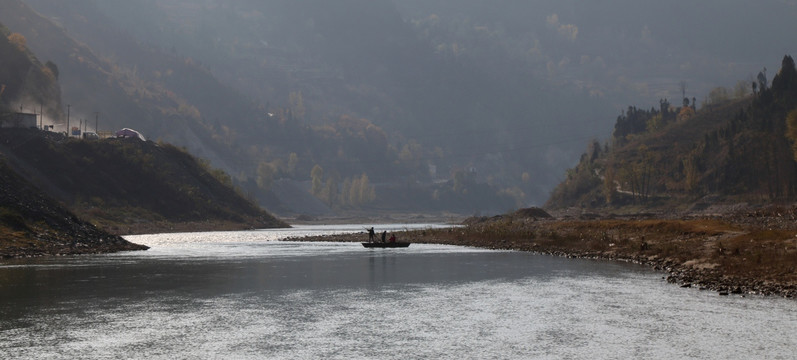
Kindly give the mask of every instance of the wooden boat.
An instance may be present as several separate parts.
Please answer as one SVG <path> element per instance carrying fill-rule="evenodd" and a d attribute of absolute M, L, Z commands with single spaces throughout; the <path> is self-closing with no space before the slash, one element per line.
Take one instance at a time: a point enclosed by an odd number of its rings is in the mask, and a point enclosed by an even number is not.
<path fill-rule="evenodd" d="M 408 247 L 412 243 L 408 242 L 363 242 L 362 245 L 366 248 L 404 248 Z"/>

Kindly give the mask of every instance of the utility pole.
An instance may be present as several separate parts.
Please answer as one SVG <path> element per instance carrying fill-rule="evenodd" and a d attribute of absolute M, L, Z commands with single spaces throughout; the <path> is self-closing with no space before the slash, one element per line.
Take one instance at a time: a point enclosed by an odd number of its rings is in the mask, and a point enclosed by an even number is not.
<path fill-rule="evenodd" d="M 67 137 L 70 137 L 70 128 L 69 130 L 70 122 L 70 114 L 71 104 L 68 104 L 67 106 L 68 110 L 67 117 L 67 130 L 66 128 Z"/>
<path fill-rule="evenodd" d="M 98 123 L 99 112 L 95 112 L 95 133 L 99 134 Z"/>

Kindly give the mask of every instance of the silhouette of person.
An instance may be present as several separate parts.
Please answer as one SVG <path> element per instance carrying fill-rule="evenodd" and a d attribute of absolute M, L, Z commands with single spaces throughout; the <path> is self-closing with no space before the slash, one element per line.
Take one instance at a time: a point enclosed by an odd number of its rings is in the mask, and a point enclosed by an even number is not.
<path fill-rule="evenodd" d="M 383 231 L 382 235 L 381 236 L 381 241 L 384 243 L 386 240 L 386 231 Z"/>
<path fill-rule="evenodd" d="M 369 238 L 369 242 L 373 242 L 375 238 L 375 232 L 373 227 L 372 227 L 368 229 Z"/>

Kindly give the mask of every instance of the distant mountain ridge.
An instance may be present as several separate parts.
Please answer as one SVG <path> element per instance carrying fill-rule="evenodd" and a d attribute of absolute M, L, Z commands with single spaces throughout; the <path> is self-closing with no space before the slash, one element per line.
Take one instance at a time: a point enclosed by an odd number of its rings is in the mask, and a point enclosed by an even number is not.
<path fill-rule="evenodd" d="M 27 0 L 28 4 L 63 26 L 70 36 L 84 41 L 98 58 L 119 66 L 123 75 L 120 87 L 131 97 L 142 97 L 134 102 L 145 113 L 129 116 L 125 126 L 138 127 L 149 136 L 180 144 L 241 180 L 254 179 L 261 163 L 287 162 L 290 152 L 299 155 L 299 169 L 291 178 L 305 180 L 316 163 L 344 180 L 365 173 L 374 181 L 414 178 L 430 183 L 428 165 L 434 166 L 438 177 L 453 179 L 454 173 L 474 168 L 478 183 L 490 181 L 496 192 L 505 191 L 541 201 L 545 185 L 553 182 L 559 170 L 550 170 L 549 157 L 563 155 L 557 139 L 585 138 L 576 122 L 602 106 L 598 101 L 587 101 L 538 83 L 533 77 L 508 74 L 499 67 L 486 67 L 442 56 L 414 31 L 390 1 L 296 2 L 279 0 L 194 3 L 180 0 L 164 2 L 114 2 Z M 319 137 L 329 137 L 329 128 L 342 135 L 349 131 L 341 127 L 341 118 L 365 119 L 386 133 L 382 144 L 378 144 L 381 160 L 360 159 L 369 153 L 346 151 L 346 135 L 331 145 L 345 150 L 334 154 L 316 144 Z M 164 94 L 174 94 L 173 104 L 145 105 Z M 522 172 L 537 173 L 535 186 L 519 181 Z M 524 152 L 513 149 L 547 140 L 537 146 L 545 151 Z M 225 84 L 247 94 L 252 102 L 245 101 Z M 561 130 L 539 124 L 558 120 Z M 272 136 L 288 128 L 285 138 Z M 211 73 L 223 78 L 224 84 L 213 78 Z M 585 106 L 565 106 L 578 101 Z M 558 103 L 562 106 L 534 106 Z"/>
<path fill-rule="evenodd" d="M 163 1 L 81 0 L 0 0 L 0 20 L 27 36 L 37 54 L 61 66 L 66 102 L 81 120 L 99 113 L 101 128 L 135 127 L 151 138 L 177 144 L 232 175 L 233 181 L 268 207 L 294 213 L 268 187 L 276 180 L 309 182 L 313 168 L 320 166 L 331 191 L 312 193 L 336 211 L 378 207 L 380 201 L 399 199 L 401 207 L 421 211 L 447 206 L 477 213 L 472 191 L 454 185 L 465 173 L 474 184 L 488 184 L 487 194 L 511 196 L 515 201 L 496 201 L 488 205 L 491 209 L 542 203 L 579 155 L 574 145 L 609 135 L 611 117 L 628 98 L 676 97 L 682 81 L 692 96 L 701 97 L 711 86 L 762 68 L 774 48 L 780 53 L 790 45 L 782 43 L 795 7 L 775 1 L 760 5 L 738 0 L 694 3 L 618 2 L 609 4 L 546 0 L 489 3 L 467 0 L 353 0 L 331 1 L 251 0 Z M 381 185 L 373 202 L 353 205 L 342 201 L 346 182 L 364 176 Z M 424 201 L 411 201 L 392 190 L 420 183 Z M 447 181 L 451 196 L 440 197 L 435 185 Z M 724 34 L 738 38 L 738 44 L 725 46 Z M 745 29 L 748 22 L 767 35 Z"/>

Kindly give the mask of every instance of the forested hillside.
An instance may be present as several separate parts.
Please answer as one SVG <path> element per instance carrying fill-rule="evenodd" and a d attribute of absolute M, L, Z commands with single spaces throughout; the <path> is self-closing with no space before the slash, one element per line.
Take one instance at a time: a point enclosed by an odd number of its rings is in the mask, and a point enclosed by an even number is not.
<path fill-rule="evenodd" d="M 753 94 L 730 99 L 718 90 L 716 100 L 697 108 L 693 101 L 684 98 L 683 106 L 673 106 L 663 100 L 657 107 L 647 110 L 630 107 L 618 117 L 611 142 L 606 144 L 593 143 L 578 165 L 569 171 L 566 180 L 557 187 L 548 203 L 550 207 L 578 206 L 592 208 L 636 205 L 682 209 L 697 203 L 702 206 L 718 203 L 748 202 L 753 203 L 794 201 L 797 196 L 797 148 L 797 72 L 793 58 L 787 55 L 783 58 L 781 67 L 770 83 L 763 72 L 751 87 L 756 90 Z"/>
<path fill-rule="evenodd" d="M 150 136 L 184 145 L 230 173 L 247 188 L 259 192 L 265 189 L 255 184 L 263 174 L 273 173 L 276 179 L 309 180 L 313 166 L 319 165 L 335 179 L 342 199 L 344 182 L 367 175 L 373 184 L 453 180 L 457 173 L 473 170 L 474 180 L 491 188 L 490 193 L 514 194 L 512 204 L 540 199 L 564 165 L 551 163 L 550 159 L 569 157 L 561 142 L 581 142 L 598 124 L 587 129 L 577 124 L 606 106 L 583 95 L 550 87 L 528 74 L 518 77 L 512 70 L 443 55 L 408 22 L 390 1 L 301 2 L 281 1 L 208 2 L 201 5 L 188 1 L 145 2 L 92 1 L 62 2 L 43 0 L 28 0 L 30 4 L 64 26 L 72 37 L 79 38 L 101 59 L 139 88 L 123 86 L 132 97 L 145 93 L 154 98 L 170 95 L 179 99 L 146 112 L 154 119 L 167 108 L 168 120 L 147 125 L 136 117 L 116 113 L 107 120 L 120 124 L 120 116 Z M 250 102 L 248 106 L 232 100 L 231 87 Z M 189 127 L 195 135 L 177 130 L 198 121 L 200 125 Z M 135 101 L 144 108 L 151 99 L 146 98 Z M 470 202 L 462 192 L 458 203 Z M 280 166 L 295 160 L 297 167 Z M 428 200 L 434 192 L 427 188 Z M 332 208 L 351 206 L 343 203 Z M 556 127 L 544 123 L 557 122 Z"/>
<path fill-rule="evenodd" d="M 611 116 L 624 104 L 640 99 L 677 97 L 683 83 L 693 97 L 704 98 L 712 85 L 738 79 L 764 67 L 770 53 L 784 54 L 784 42 L 796 11 L 793 4 L 769 0 L 761 6 L 738 0 L 725 7 L 721 1 L 669 4 L 622 2 L 607 4 L 541 0 L 490 4 L 468 0 L 343 0 L 339 1 L 239 0 L 94 1 L 0 0 L 0 20 L 26 37 L 34 50 L 60 67 L 65 101 L 80 119 L 99 116 L 102 130 L 133 126 L 151 138 L 178 144 L 231 174 L 233 181 L 269 208 L 293 214 L 288 188 L 304 190 L 324 203 L 328 213 L 383 209 L 386 200 L 394 207 L 412 211 L 446 209 L 461 212 L 493 211 L 543 202 L 568 167 L 578 160 L 578 148 L 588 139 L 608 136 Z M 743 15 L 761 19 L 753 33 L 733 20 Z M 726 19 L 709 28 L 701 19 L 707 16 Z M 738 39 L 732 46 L 725 45 L 724 36 Z M 409 188 L 417 197 L 401 196 Z"/>

